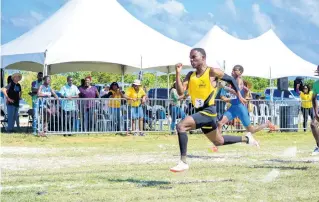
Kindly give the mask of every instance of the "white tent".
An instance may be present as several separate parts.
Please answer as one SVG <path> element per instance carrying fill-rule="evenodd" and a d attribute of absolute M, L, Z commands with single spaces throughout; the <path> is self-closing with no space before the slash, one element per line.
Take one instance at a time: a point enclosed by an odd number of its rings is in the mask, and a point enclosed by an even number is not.
<path fill-rule="evenodd" d="M 207 61 L 209 65 L 215 61 L 225 61 L 226 72 L 230 73 L 233 66 L 237 64 L 242 65 L 245 69 L 244 75 L 271 79 L 292 76 L 302 76 L 313 77 L 316 66 L 304 60 L 295 54 L 288 48 L 283 43 L 272 30 L 270 30 L 262 35 L 253 39 L 245 40 L 238 39 L 228 34 L 218 27 L 214 26 L 194 47 L 200 47 L 205 49 L 207 53 Z"/>
<path fill-rule="evenodd" d="M 2 46 L 3 67 L 17 62 L 28 61 L 41 63 L 41 59 L 49 67 L 48 74 L 86 70 L 101 71 L 106 71 L 116 73 L 138 71 L 138 68 L 154 67 L 163 72 L 167 72 L 167 68 L 174 65 L 178 62 L 188 62 L 188 58 L 190 47 L 168 38 L 139 21 L 127 11 L 115 0 L 71 0 L 52 16 L 44 22 L 27 33 L 16 39 Z M 47 50 L 45 61 L 42 57 Z"/>

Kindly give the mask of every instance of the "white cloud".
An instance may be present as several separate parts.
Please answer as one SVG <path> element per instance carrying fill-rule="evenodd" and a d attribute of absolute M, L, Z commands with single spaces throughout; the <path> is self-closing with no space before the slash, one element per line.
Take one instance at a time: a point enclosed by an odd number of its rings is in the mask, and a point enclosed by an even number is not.
<path fill-rule="evenodd" d="M 235 18 L 237 14 L 235 5 L 233 1 L 234 0 L 226 0 L 225 3 L 226 6 L 230 11 Z"/>
<path fill-rule="evenodd" d="M 130 0 L 131 3 L 139 7 L 143 10 L 145 16 L 149 17 L 150 16 L 151 16 L 165 12 L 171 15 L 178 17 L 180 17 L 187 12 L 183 4 L 178 1 L 174 0 L 170 0 L 163 3 L 161 3 L 156 0 Z"/>
<path fill-rule="evenodd" d="M 214 16 L 214 14 L 210 12 L 208 14 L 210 18 L 213 18 Z"/>
<path fill-rule="evenodd" d="M 251 39 L 254 38 L 252 34 L 248 34 L 247 39 Z"/>
<path fill-rule="evenodd" d="M 271 1 L 273 5 L 279 8 L 286 9 L 299 15 L 306 19 L 310 22 L 319 27 L 319 1 L 317 0 L 293 0 L 295 1 L 289 0 L 273 0 Z"/>
<path fill-rule="evenodd" d="M 238 32 L 233 31 L 232 33 L 232 37 L 233 36 L 237 38 L 239 38 L 238 34 L 236 33 Z"/>
<path fill-rule="evenodd" d="M 39 22 L 41 22 L 44 18 L 44 16 L 43 15 L 39 13 L 34 11 L 30 11 L 30 13 L 31 17 L 32 17 Z"/>
<path fill-rule="evenodd" d="M 226 32 L 227 32 L 229 28 L 227 26 L 223 25 L 219 25 L 221 29 L 225 31 Z"/>
<path fill-rule="evenodd" d="M 28 29 L 32 28 L 40 23 L 44 18 L 45 17 L 41 14 L 37 12 L 31 10 L 28 16 L 22 16 L 24 17 L 18 16 L 20 17 L 14 17 L 10 19 L 11 23 L 16 27 L 21 27 L 28 28 Z"/>
<path fill-rule="evenodd" d="M 260 33 L 263 33 L 267 31 L 271 28 L 275 28 L 271 19 L 269 16 L 262 12 L 261 13 L 260 6 L 257 4 L 253 4 L 252 7 L 253 16 L 253 20 L 256 25 L 258 25 L 258 30 L 259 28 Z"/>

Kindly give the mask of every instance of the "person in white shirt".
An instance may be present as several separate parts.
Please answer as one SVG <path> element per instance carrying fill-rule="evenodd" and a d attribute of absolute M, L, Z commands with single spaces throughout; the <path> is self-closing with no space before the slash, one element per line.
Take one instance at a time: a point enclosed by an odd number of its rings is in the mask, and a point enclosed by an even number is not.
<path fill-rule="evenodd" d="M 69 100 L 63 100 L 62 103 L 62 107 L 63 115 L 61 120 L 62 126 L 62 130 L 65 131 L 70 132 L 75 130 L 75 122 L 78 118 L 77 109 L 77 104 L 76 100 L 73 99 L 78 98 L 79 98 L 80 91 L 78 90 L 77 86 L 73 85 L 73 79 L 70 75 L 67 78 L 67 84 L 63 86 L 60 90 L 61 97 L 63 98 L 67 98 Z"/>

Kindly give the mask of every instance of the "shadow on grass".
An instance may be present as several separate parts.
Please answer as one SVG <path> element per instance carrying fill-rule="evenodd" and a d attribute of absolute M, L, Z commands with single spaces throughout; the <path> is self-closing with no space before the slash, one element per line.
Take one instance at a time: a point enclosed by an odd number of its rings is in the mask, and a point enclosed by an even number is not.
<path fill-rule="evenodd" d="M 164 181 L 148 180 L 141 180 L 130 178 L 126 179 L 109 179 L 108 181 L 112 182 L 116 182 L 120 183 L 127 182 L 137 184 L 138 187 L 150 187 L 161 186 L 158 188 L 164 189 L 171 188 L 163 185 L 169 185 L 188 184 L 194 184 L 207 183 L 226 182 L 232 182 L 235 180 L 231 179 L 225 179 L 207 180 L 201 180 L 183 181 L 171 181 L 173 182 L 168 181 Z"/>
<path fill-rule="evenodd" d="M 274 169 L 289 170 L 308 170 L 308 167 L 303 167 L 287 166 L 283 166 L 267 165 L 257 165 L 249 167 L 252 168 L 265 168 Z"/>
<path fill-rule="evenodd" d="M 152 187 L 162 185 L 168 185 L 172 183 L 168 181 L 146 180 L 141 180 L 130 178 L 126 179 L 110 179 L 107 181 L 120 183 L 127 182 L 137 184 L 137 186 L 142 187 Z"/>
<path fill-rule="evenodd" d="M 286 163 L 318 163 L 319 161 L 317 160 L 291 160 L 275 159 L 268 159 L 270 160 L 265 160 L 271 162 Z"/>

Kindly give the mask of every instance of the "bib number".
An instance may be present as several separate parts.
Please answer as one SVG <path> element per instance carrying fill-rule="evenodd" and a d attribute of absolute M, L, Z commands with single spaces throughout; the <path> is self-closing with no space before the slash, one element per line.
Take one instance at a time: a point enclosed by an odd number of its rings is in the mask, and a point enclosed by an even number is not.
<path fill-rule="evenodd" d="M 195 99 L 195 108 L 199 108 L 204 106 L 204 100 L 200 99 Z"/>

